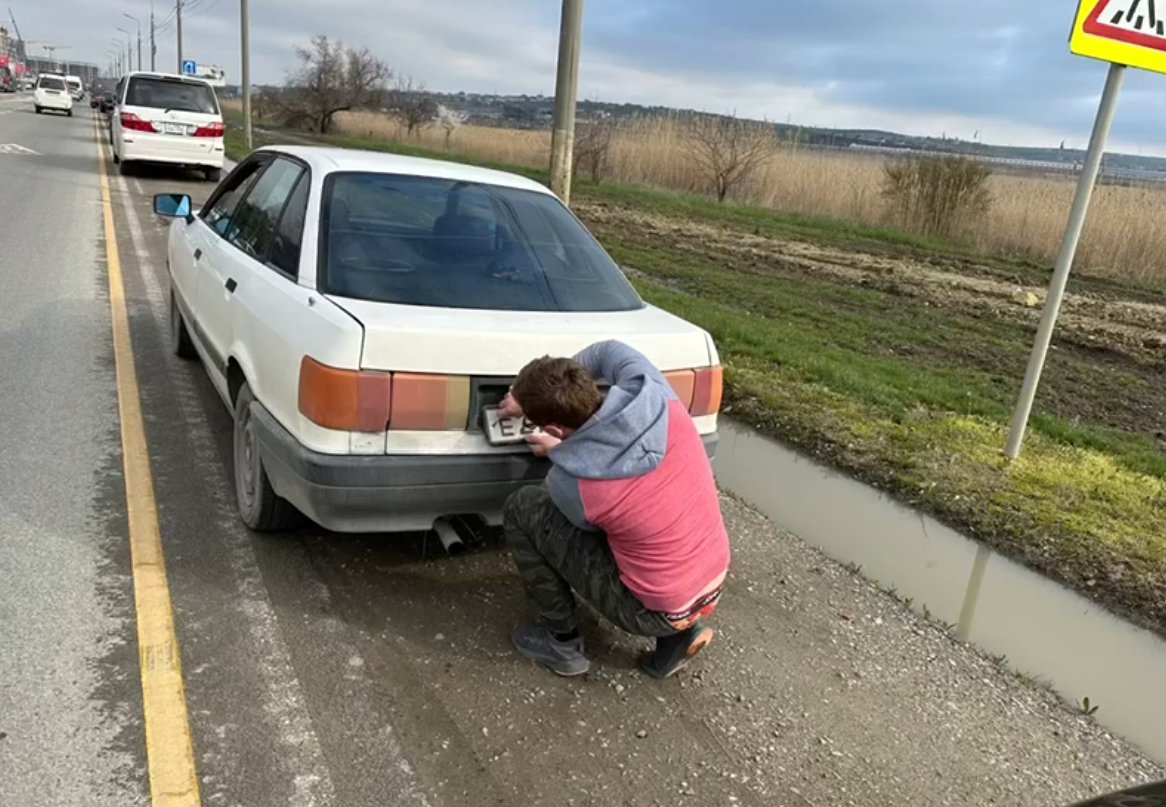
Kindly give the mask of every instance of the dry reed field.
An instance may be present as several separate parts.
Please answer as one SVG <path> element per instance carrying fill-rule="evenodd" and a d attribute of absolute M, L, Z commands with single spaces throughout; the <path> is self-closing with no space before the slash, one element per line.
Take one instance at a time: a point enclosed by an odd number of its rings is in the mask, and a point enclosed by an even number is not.
<path fill-rule="evenodd" d="M 825 215 L 873 225 L 888 224 L 888 210 L 881 193 L 884 158 L 814 150 L 785 143 L 748 184 L 733 194 L 734 201 L 764 205 L 783 212 Z M 1077 265 L 1095 274 L 1146 281 L 1166 281 L 1166 188 L 1101 186 L 1094 194 L 1088 225 L 1078 253 Z M 995 174 L 988 180 L 992 204 L 986 215 L 960 223 L 957 239 L 985 253 L 1033 259 L 1050 265 L 1055 259 L 1075 187 L 1074 178 Z M 336 132 L 353 137 L 390 140 L 496 163 L 541 167 L 549 162 L 550 132 L 466 125 L 450 133 L 434 125 L 407 137 L 404 127 L 389 115 L 371 112 L 350 112 L 337 115 Z M 613 137 L 606 179 L 686 192 L 707 193 L 710 186 L 692 159 L 683 122 L 669 118 L 629 119 L 618 126 Z M 223 106 L 237 109 L 238 101 Z"/>
<path fill-rule="evenodd" d="M 815 151 L 790 145 L 780 149 L 738 199 L 789 212 L 828 215 L 871 224 L 885 224 L 887 212 L 881 196 L 882 158 Z M 1078 254 L 1078 264 L 1101 274 L 1147 280 L 1166 280 L 1166 188 L 1102 186 L 1094 194 L 1088 227 Z M 990 181 L 992 207 L 986 216 L 963 227 L 960 239 L 985 252 L 1033 258 L 1051 264 L 1055 258 L 1076 183 L 1071 178 L 995 174 Z M 612 180 L 692 192 L 707 192 L 707 184 L 690 157 L 682 123 L 667 118 L 633 120 L 619 127 L 613 141 L 608 175 Z M 549 162 L 550 133 L 465 125 L 450 135 L 435 126 L 413 136 L 413 145 L 461 154 L 482 160 L 539 167 Z M 339 115 L 337 128 L 347 135 L 405 141 L 404 129 L 388 115 L 362 112 Z"/>

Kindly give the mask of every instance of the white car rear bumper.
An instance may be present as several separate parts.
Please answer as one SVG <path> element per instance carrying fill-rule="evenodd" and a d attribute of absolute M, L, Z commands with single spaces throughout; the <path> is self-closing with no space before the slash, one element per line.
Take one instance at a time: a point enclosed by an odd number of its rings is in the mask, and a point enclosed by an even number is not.
<path fill-rule="evenodd" d="M 190 136 L 167 135 L 128 131 L 123 133 L 118 149 L 118 157 L 124 162 L 141 162 L 196 166 L 222 169 L 224 163 L 224 147 L 222 138 L 197 138 Z"/>
<path fill-rule="evenodd" d="M 71 110 L 73 105 L 70 98 L 57 96 L 58 97 L 51 96 L 34 100 L 34 104 L 43 109 L 60 110 L 62 111 Z"/>

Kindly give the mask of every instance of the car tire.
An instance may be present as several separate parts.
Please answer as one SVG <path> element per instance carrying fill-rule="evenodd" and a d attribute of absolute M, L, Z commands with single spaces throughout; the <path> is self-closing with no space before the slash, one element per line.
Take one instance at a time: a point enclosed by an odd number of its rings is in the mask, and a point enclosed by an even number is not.
<path fill-rule="evenodd" d="M 187 360 L 192 360 L 198 358 L 198 356 L 185 321 L 178 306 L 175 294 L 171 291 L 170 302 L 171 350 L 177 357 Z"/>
<path fill-rule="evenodd" d="M 115 163 L 119 164 L 120 168 L 120 176 L 131 176 L 135 170 L 135 166 L 131 163 L 127 161 L 118 159 L 115 153 Z"/>
<path fill-rule="evenodd" d="M 275 494 L 261 460 L 251 412 L 251 405 L 255 400 L 248 384 L 244 382 L 236 397 L 233 445 L 233 460 L 237 506 L 243 522 L 251 529 L 261 532 L 273 532 L 285 530 L 295 525 L 301 515 L 290 503 Z"/>
<path fill-rule="evenodd" d="M 222 168 L 208 168 L 204 170 L 205 181 L 218 183 L 220 181 L 222 176 Z"/>
<path fill-rule="evenodd" d="M 67 117 L 71 117 L 73 116 L 73 112 L 72 109 L 66 110 Z"/>
<path fill-rule="evenodd" d="M 43 108 L 39 106 L 34 106 L 35 113 L 39 115 L 43 113 Z"/>

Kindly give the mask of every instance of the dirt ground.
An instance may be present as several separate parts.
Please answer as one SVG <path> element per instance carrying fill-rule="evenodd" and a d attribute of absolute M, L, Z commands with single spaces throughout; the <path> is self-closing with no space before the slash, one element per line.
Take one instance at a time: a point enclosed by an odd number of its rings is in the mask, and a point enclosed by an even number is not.
<path fill-rule="evenodd" d="M 398 643 L 371 653 L 367 663 L 388 673 L 410 665 L 425 681 L 426 697 L 400 705 L 396 724 L 404 744 L 417 749 L 421 774 L 442 772 L 430 785 L 445 804 L 480 803 L 521 793 L 528 804 L 599 805 L 755 804 L 760 805 L 1002 805 L 1062 807 L 1091 794 L 1162 776 L 1161 768 L 1044 690 L 1016 677 L 913 613 L 880 590 L 728 497 L 721 502 L 733 541 L 734 569 L 728 595 L 713 621 L 719 637 L 677 680 L 656 683 L 639 675 L 632 661 L 643 645 L 589 618 L 583 630 L 595 663 L 590 674 L 578 681 L 562 680 L 516 658 L 504 640 L 508 623 L 523 607 L 504 553 L 486 549 L 452 562 L 399 565 L 371 547 L 341 551 L 349 575 L 368 579 L 368 601 L 361 582 L 349 579 L 341 610 L 379 636 L 381 628 Z M 387 571 L 399 596 L 397 610 L 387 616 L 373 594 Z"/>

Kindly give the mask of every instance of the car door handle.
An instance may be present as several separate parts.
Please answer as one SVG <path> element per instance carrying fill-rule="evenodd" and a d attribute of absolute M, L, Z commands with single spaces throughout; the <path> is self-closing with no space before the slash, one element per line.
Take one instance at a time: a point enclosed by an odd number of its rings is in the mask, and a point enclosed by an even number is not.
<path fill-rule="evenodd" d="M 199 261 L 203 253 L 201 249 L 195 249 L 193 256 L 195 261 Z"/>
<path fill-rule="evenodd" d="M 232 278 L 228 278 L 225 283 L 225 287 L 229 293 L 233 293 L 236 289 L 237 285 L 236 281 Z"/>

